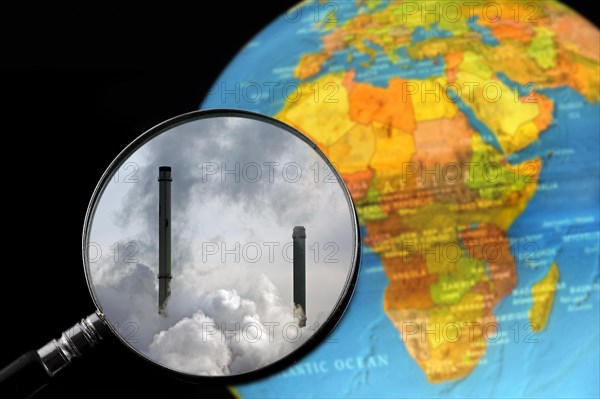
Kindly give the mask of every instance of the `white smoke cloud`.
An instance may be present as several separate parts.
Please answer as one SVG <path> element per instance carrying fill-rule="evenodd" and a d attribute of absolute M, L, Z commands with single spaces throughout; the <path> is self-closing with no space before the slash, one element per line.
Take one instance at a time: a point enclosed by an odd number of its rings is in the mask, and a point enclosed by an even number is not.
<path fill-rule="evenodd" d="M 146 265 L 118 263 L 106 260 L 94 278 L 96 294 L 107 317 L 132 346 L 153 360 L 177 371 L 197 375 L 222 375 L 243 373 L 265 367 L 283 357 L 304 343 L 314 332 L 309 329 L 299 329 L 291 305 L 284 305 L 276 288 L 264 274 L 253 274 L 251 269 L 242 265 L 230 265 L 227 273 L 221 273 L 219 268 L 212 268 L 209 273 L 190 273 L 174 278 L 171 287 L 173 293 L 166 307 L 166 317 L 157 313 L 157 301 L 158 289 L 154 273 Z M 106 268 L 112 268 L 112 273 L 106 273 Z"/>
<path fill-rule="evenodd" d="M 214 331 L 216 333 L 207 334 L 207 326 L 214 325 L 214 321 L 199 311 L 190 318 L 184 318 L 173 326 L 156 334 L 146 354 L 153 359 L 170 368 L 191 374 L 200 375 L 229 375 L 229 366 L 231 362 L 231 351 L 218 330 Z"/>
<path fill-rule="evenodd" d="M 310 166 L 322 161 L 310 147 L 293 136 L 255 121 L 231 118 L 224 122 L 205 120 L 174 128 L 174 135 L 164 134 L 151 141 L 129 159 L 139 167 L 135 184 L 123 184 L 121 179 L 112 179 L 106 188 L 96 209 L 90 236 L 100 254 L 90 266 L 92 284 L 101 309 L 122 337 L 138 351 L 160 364 L 181 372 L 197 375 L 219 375 L 238 374 L 262 368 L 289 354 L 307 341 L 316 329 L 311 327 L 326 320 L 340 297 L 350 269 L 355 248 L 351 216 L 342 190 L 338 185 L 325 182 L 323 176 L 316 182 Z M 171 165 L 173 169 L 172 200 L 172 267 L 171 294 L 164 315 L 158 315 L 157 184 L 158 165 Z M 307 230 L 307 327 L 300 329 L 294 315 L 292 295 L 292 264 L 282 249 L 292 241 L 291 233 L 293 225 L 305 225 Z M 257 183 L 237 182 L 230 175 L 225 183 L 218 177 L 204 182 L 200 163 L 207 161 L 225 161 L 228 165 L 271 162 L 280 164 L 273 171 L 278 178 L 270 182 L 267 176 Z M 207 257 L 202 245 L 207 242 L 221 243 L 231 250 L 238 243 L 276 243 L 273 260 L 264 245 L 261 261 L 256 262 L 230 255 Z M 300 165 L 306 174 L 293 185 L 281 178 L 283 164 L 292 161 Z M 337 245 L 334 263 L 323 263 L 323 258 L 332 252 L 323 246 L 331 241 Z M 209 132 L 199 137 L 198 131 Z"/>

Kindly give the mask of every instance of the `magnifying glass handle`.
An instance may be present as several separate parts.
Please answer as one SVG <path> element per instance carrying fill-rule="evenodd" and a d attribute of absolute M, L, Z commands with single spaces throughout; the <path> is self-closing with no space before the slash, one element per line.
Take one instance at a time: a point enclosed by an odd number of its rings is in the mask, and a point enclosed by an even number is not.
<path fill-rule="evenodd" d="M 7 398 L 28 398 L 47 385 L 51 378 L 67 366 L 72 363 L 73 359 L 80 357 L 100 342 L 107 328 L 103 313 L 95 312 L 63 332 L 60 338 L 52 340 L 38 350 L 27 352 L 0 371 L 0 397 Z"/>

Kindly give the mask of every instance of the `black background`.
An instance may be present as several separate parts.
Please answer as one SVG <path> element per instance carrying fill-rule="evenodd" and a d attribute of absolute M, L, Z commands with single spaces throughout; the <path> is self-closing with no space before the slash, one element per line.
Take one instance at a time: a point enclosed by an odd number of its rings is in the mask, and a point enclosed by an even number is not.
<path fill-rule="evenodd" d="M 3 10 L 0 24 L 2 152 L 6 157 L 2 165 L 2 193 L 3 261 L 0 265 L 0 328 L 1 334 L 0 367 L 27 350 L 38 348 L 94 309 L 87 288 L 81 262 L 81 231 L 88 201 L 101 174 L 119 151 L 135 137 L 154 125 L 173 116 L 196 109 L 214 80 L 242 46 L 265 25 L 295 2 L 287 1 L 198 4 L 200 9 L 159 10 L 154 18 L 144 17 L 141 9 L 131 13 L 120 9 L 44 9 Z M 109 338 L 103 345 L 65 373 L 37 397 L 80 397 L 87 392 L 94 396 L 121 397 L 130 396 L 175 398 L 228 396 L 224 387 L 212 385 L 197 386 L 174 380 L 132 355 L 119 343 Z M 598 24 L 591 2 L 568 1 L 573 7 Z"/>

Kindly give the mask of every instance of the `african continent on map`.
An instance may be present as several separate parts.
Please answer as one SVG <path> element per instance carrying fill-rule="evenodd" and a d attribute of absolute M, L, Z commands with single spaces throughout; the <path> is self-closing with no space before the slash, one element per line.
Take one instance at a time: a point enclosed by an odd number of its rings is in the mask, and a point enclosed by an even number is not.
<path fill-rule="evenodd" d="M 271 24 L 245 47 L 217 81 L 202 107 L 236 107 L 269 114 L 295 127 L 312 139 L 337 167 L 355 200 L 363 233 L 363 264 L 355 298 L 337 333 L 338 345 L 324 344 L 302 362 L 321 365 L 310 370 L 301 363 L 277 376 L 238 388 L 242 395 L 288 395 L 300 381 L 319 381 L 297 389 L 306 396 L 319 396 L 318 391 L 348 397 L 368 394 L 490 396 L 573 393 L 568 384 L 552 385 L 562 374 L 534 377 L 550 350 L 573 365 L 568 374 L 585 382 L 598 370 L 599 178 L 600 33 L 596 27 L 557 1 L 441 1 L 344 1 L 340 2 L 305 2 Z M 561 327 L 560 321 L 591 327 L 583 338 Z M 335 389 L 336 381 L 359 381 L 341 395 Z M 495 387 L 483 388 L 472 379 L 494 377 Z M 404 376 L 403 368 L 419 367 L 412 380 Z M 369 360 L 384 352 L 386 361 L 369 366 Z M 585 386 L 594 394 L 598 380 Z M 513 373 L 527 362 L 526 371 Z M 541 377 L 538 384 L 526 382 Z"/>

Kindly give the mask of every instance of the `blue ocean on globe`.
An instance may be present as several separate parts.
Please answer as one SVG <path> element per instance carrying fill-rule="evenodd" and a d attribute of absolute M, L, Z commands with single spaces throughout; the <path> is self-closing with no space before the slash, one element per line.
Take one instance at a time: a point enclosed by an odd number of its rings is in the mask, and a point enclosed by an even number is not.
<path fill-rule="evenodd" d="M 551 398 L 600 396 L 600 352 L 600 109 L 598 101 L 580 86 L 543 81 L 537 93 L 553 102 L 552 119 L 536 139 L 519 149 L 505 153 L 494 127 L 481 117 L 470 102 L 455 97 L 456 106 L 480 138 L 513 165 L 539 158 L 542 164 L 535 193 L 507 230 L 506 237 L 512 249 L 518 280 L 514 289 L 492 309 L 498 323 L 498 333 L 488 340 L 484 355 L 466 376 L 432 382 L 408 349 L 399 330 L 389 318 L 384 308 L 385 290 L 391 284 L 382 262 L 382 254 L 364 242 L 361 268 L 356 290 L 348 310 L 330 337 L 309 354 L 290 367 L 266 378 L 231 388 L 242 398 L 405 398 L 528 397 Z M 390 79 L 425 80 L 446 76 L 448 59 L 443 55 L 416 57 L 413 45 L 453 40 L 458 34 L 481 42 L 479 49 L 498 47 L 509 39 L 496 37 L 502 30 L 487 26 L 481 18 L 468 18 L 460 29 L 442 20 L 416 27 L 409 17 L 404 25 L 385 20 L 395 33 L 409 35 L 410 41 L 399 45 L 391 57 L 386 46 L 367 39 L 364 47 L 347 45 L 326 49 L 323 38 L 361 18 L 378 24 L 394 4 L 389 2 L 342 1 L 334 3 L 305 2 L 274 21 L 249 42 L 229 64 L 206 97 L 201 108 L 239 108 L 279 118 L 284 109 L 293 109 L 298 90 L 327 76 L 353 71 L 354 83 L 368 83 L 373 88 L 387 89 Z M 544 329 L 534 333 L 528 323 L 534 284 L 547 276 L 554 263 L 561 274 L 553 288 L 550 312 Z M 552 7 L 541 5 L 539 10 L 550 20 L 569 17 L 583 19 L 554 1 Z M 302 55 L 325 53 L 316 64 L 316 71 L 308 76 L 298 76 Z M 522 84 L 507 72 L 494 77 L 503 85 Z M 368 235 L 368 223 L 360 219 L 364 237 Z M 322 103 L 324 112 L 340 103 Z M 537 25 L 531 30 L 539 34 L 542 28 Z M 559 31 L 552 34 L 558 44 Z M 381 31 L 380 36 L 390 35 L 389 31 Z"/>

